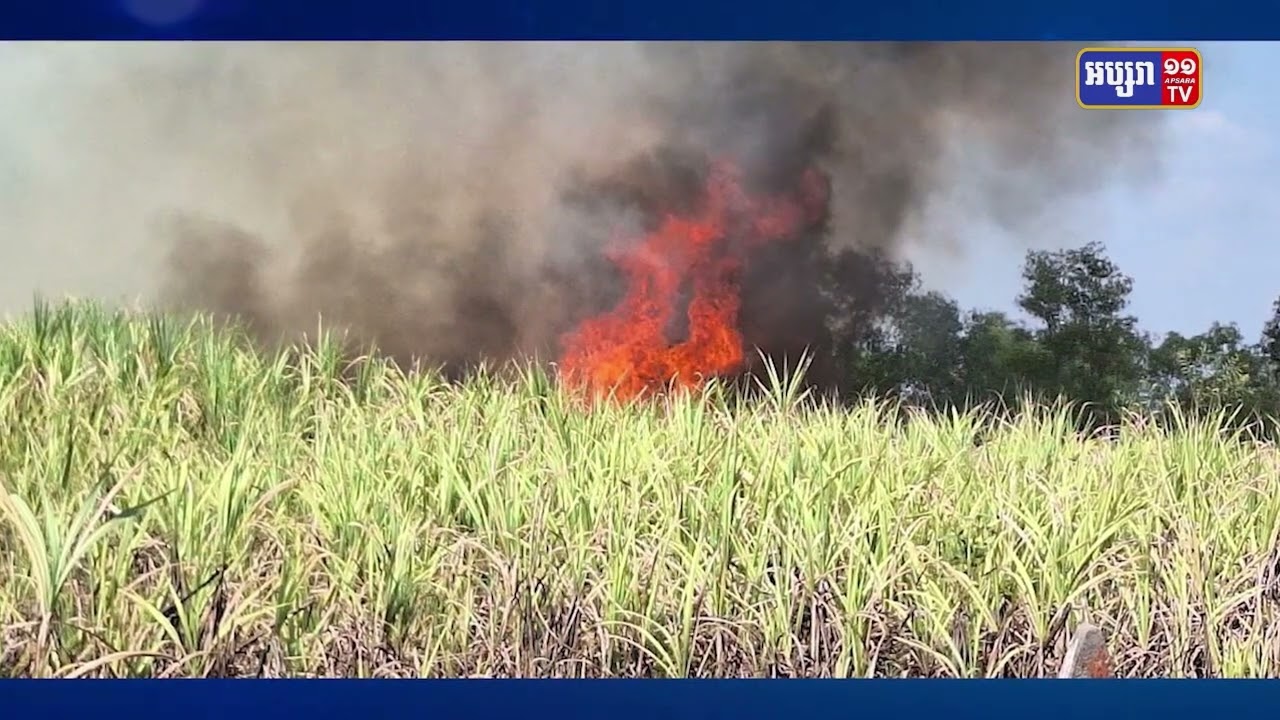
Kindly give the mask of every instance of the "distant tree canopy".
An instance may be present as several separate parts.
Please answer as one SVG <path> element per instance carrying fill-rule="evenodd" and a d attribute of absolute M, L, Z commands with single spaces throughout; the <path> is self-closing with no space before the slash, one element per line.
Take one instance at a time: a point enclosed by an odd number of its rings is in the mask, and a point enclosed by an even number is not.
<path fill-rule="evenodd" d="M 1194 337 L 1171 333 L 1159 340 L 1139 330 L 1137 318 L 1127 313 L 1133 281 L 1107 257 L 1101 245 L 1095 243 L 1071 250 L 1028 252 L 1023 269 L 1024 287 L 1016 302 L 1030 322 L 1017 321 L 1000 312 L 963 312 L 954 301 L 936 292 L 924 291 L 910 266 L 899 267 L 897 281 L 883 284 L 894 295 L 884 299 L 880 321 L 842 346 L 840 386 L 859 394 L 872 392 L 931 407 L 961 406 L 1001 398 L 1008 404 L 1024 397 L 1068 399 L 1086 408 L 1088 419 L 1109 422 L 1131 408 L 1160 414 L 1174 407 L 1185 414 L 1229 410 L 1241 419 L 1280 415 L 1280 298 L 1258 341 L 1251 343 L 1234 324 L 1216 323 Z"/>

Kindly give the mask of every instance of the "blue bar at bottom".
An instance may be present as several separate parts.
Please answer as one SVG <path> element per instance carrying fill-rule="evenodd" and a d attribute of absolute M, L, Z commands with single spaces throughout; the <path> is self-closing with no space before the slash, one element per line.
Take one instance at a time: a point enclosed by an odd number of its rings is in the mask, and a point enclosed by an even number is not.
<path fill-rule="evenodd" d="M 313 720 L 371 718 L 519 718 L 639 720 L 728 719 L 927 717 L 957 719 L 1157 718 L 1171 720 L 1272 715 L 1280 702 L 1280 681 L 1226 680 L 858 680 L 582 680 L 505 680 L 377 681 L 345 680 L 33 681 L 0 681 L 0 697 L 6 717 L 88 717 L 110 720 L 161 712 L 179 717 L 248 720 L 298 717 Z"/>

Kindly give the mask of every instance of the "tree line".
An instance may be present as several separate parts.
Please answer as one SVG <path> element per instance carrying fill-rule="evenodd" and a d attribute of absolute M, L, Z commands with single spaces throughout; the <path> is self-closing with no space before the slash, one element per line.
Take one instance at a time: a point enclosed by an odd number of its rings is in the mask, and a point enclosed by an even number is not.
<path fill-rule="evenodd" d="M 1028 252 L 1022 269 L 1023 287 L 1016 304 L 1030 319 L 1024 322 L 999 311 L 962 311 L 955 301 L 938 292 L 924 291 L 914 270 L 908 265 L 895 266 L 896 279 L 881 286 L 890 289 L 874 326 L 862 328 L 838 350 L 840 382 L 846 393 L 888 395 L 916 405 L 940 408 L 963 406 L 999 399 L 1007 405 L 1023 399 L 1065 399 L 1078 404 L 1092 421 L 1114 422 L 1125 411 L 1201 413 L 1229 410 L 1239 422 L 1280 415 L 1280 298 L 1259 339 L 1246 338 L 1234 323 L 1215 323 L 1197 335 L 1170 333 L 1160 339 L 1141 330 L 1128 308 L 1133 282 L 1106 254 L 1101 244 L 1093 243 L 1077 249 Z"/>

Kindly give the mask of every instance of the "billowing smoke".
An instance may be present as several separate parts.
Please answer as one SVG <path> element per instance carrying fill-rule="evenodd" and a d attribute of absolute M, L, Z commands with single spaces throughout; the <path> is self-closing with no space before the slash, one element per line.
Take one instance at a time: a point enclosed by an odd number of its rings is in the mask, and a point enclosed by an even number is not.
<path fill-rule="evenodd" d="M 808 167 L 820 168 L 830 185 L 829 211 L 802 241 L 768 247 L 749 265 L 743 283 L 742 329 L 748 342 L 782 354 L 833 344 L 831 326 L 875 316 L 882 263 L 900 254 L 908 230 L 941 246 L 956 241 L 947 224 L 978 218 L 1029 229 L 1064 198 L 1088 191 L 1155 160 L 1160 125 L 1147 114 L 1084 112 L 1073 101 L 1072 47 L 1046 44 L 333 44 L 29 45 L 0 47 L 0 84 L 6 107 L 0 119 L 0 178 L 0 309 L 21 309 L 33 290 L 112 296 L 140 294 L 151 301 L 237 315 L 267 342 L 313 331 L 322 322 L 403 361 L 419 359 L 455 367 L 530 354 L 553 358 L 563 333 L 617 300 L 619 278 L 601 248 L 695 202 L 711 160 L 731 157 L 761 193 L 790 187 Z M 966 218 L 921 219 L 940 194 L 961 195 Z"/>

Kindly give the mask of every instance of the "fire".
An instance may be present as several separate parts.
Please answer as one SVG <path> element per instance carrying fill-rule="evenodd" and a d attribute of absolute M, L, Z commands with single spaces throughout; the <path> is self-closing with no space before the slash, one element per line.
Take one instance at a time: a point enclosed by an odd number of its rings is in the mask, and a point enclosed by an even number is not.
<path fill-rule="evenodd" d="M 622 402 L 671 388 L 695 388 L 711 377 L 730 375 L 745 368 L 745 352 L 738 322 L 741 299 L 741 278 L 748 251 L 763 244 L 794 237 L 804 227 L 820 219 L 826 207 L 827 189 L 823 176 L 815 170 L 805 172 L 795 192 L 780 196 L 754 196 L 745 190 L 740 169 L 730 161 L 713 162 L 697 209 L 687 215 L 667 214 L 653 233 L 619 244 L 607 254 L 627 279 L 624 297 L 613 310 L 587 319 L 563 338 L 559 369 L 562 380 L 599 398 L 611 392 Z M 684 312 L 688 330 L 673 342 L 669 330 Z"/>

